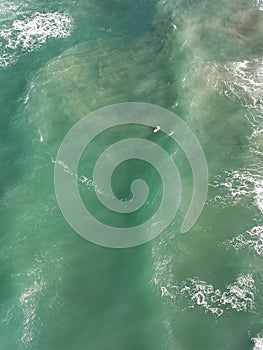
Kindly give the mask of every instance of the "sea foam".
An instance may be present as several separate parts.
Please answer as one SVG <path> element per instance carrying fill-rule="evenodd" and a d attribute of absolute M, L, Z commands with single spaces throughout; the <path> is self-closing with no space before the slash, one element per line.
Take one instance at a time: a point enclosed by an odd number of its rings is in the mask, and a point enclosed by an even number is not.
<path fill-rule="evenodd" d="M 162 297 L 167 297 L 173 300 L 181 295 L 187 298 L 188 304 L 188 309 L 197 306 L 203 308 L 205 312 L 209 312 L 218 317 L 228 310 L 234 310 L 238 312 L 243 311 L 253 311 L 255 307 L 255 282 L 251 274 L 240 274 L 235 281 L 227 285 L 224 290 L 217 289 L 211 284 L 197 278 L 189 278 L 178 284 L 173 285 L 161 286 Z"/>
<path fill-rule="evenodd" d="M 14 20 L 11 25 L 5 24 L 0 32 L 0 42 L 2 47 L 0 53 L 0 66 L 6 66 L 14 62 L 21 51 L 24 52 L 28 52 L 38 48 L 46 42 L 50 38 L 64 38 L 69 36 L 72 30 L 72 20 L 67 14 L 55 12 L 43 13 L 36 12 L 29 17 L 26 17 L 21 20 L 19 19 Z"/>

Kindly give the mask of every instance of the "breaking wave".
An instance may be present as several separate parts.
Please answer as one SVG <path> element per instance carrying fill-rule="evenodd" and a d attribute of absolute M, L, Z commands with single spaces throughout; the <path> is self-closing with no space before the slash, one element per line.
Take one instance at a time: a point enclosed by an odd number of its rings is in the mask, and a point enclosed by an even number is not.
<path fill-rule="evenodd" d="M 37 12 L 28 17 L 26 17 L 21 20 L 19 19 L 14 20 L 11 25 L 4 24 L 0 32 L 0 42 L 1 46 L 0 51 L 0 66 L 4 67 L 16 61 L 17 56 L 21 52 L 29 52 L 35 50 L 45 43 L 50 38 L 64 38 L 69 36 L 72 30 L 72 20 L 69 15 L 56 12 L 42 13 Z"/>
<path fill-rule="evenodd" d="M 209 87 L 215 89 L 221 95 L 227 96 L 231 99 L 239 102 L 244 107 L 250 109 L 256 109 L 259 113 L 262 109 L 263 71 L 263 61 L 258 59 L 246 60 L 239 62 L 229 62 L 223 65 L 217 64 L 217 63 L 205 66 L 206 78 L 206 82 Z"/>
<path fill-rule="evenodd" d="M 254 297 L 255 289 L 255 282 L 251 274 L 240 274 L 234 282 L 227 285 L 223 291 L 217 289 L 211 284 L 196 278 L 190 278 L 176 285 L 168 285 L 160 287 L 162 297 L 167 297 L 174 300 L 180 296 L 186 297 L 188 304 L 188 308 L 197 306 L 202 308 L 207 312 L 209 312 L 219 317 L 227 310 L 234 310 L 238 312 L 243 311 L 253 311 L 255 307 L 254 303 L 255 295 Z"/>
<path fill-rule="evenodd" d="M 252 338 L 253 343 L 254 341 L 254 346 L 253 350 L 263 350 L 263 338 L 259 336 L 255 337 L 257 338 Z"/>
<path fill-rule="evenodd" d="M 257 255 L 263 255 L 263 226 L 256 226 L 249 230 L 248 230 L 244 233 L 240 234 L 232 239 L 227 241 L 225 245 L 232 247 L 237 250 L 239 250 L 247 247 L 248 248 L 255 251 Z"/>
<path fill-rule="evenodd" d="M 215 177 L 214 181 L 212 181 L 211 186 L 218 189 L 218 192 L 214 199 L 216 203 L 227 204 L 232 203 L 232 205 L 235 205 L 245 198 L 249 199 L 254 198 L 254 205 L 257 206 L 261 213 L 263 213 L 263 177 L 259 172 L 252 169 L 243 169 L 239 170 L 225 171 L 223 176 L 219 175 Z"/>

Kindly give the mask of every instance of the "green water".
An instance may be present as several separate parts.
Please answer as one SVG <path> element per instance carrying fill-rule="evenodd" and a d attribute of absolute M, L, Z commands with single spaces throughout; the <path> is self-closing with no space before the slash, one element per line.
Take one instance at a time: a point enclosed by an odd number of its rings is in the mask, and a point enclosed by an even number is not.
<path fill-rule="evenodd" d="M 0 279 L 0 350 L 12 349 L 181 350 L 263 350 L 263 277 L 262 273 L 263 237 L 262 107 L 263 85 L 262 39 L 263 35 L 263 1 L 241 0 L 184 0 L 109 0 L 3 1 L 0 5 L 0 140 L 1 144 L 0 201 Z M 180 235 L 179 230 L 191 190 L 190 167 L 179 154 L 179 166 L 185 182 L 182 208 L 169 228 L 152 242 L 132 249 L 109 249 L 94 245 L 77 235 L 67 224 L 60 211 L 55 197 L 53 171 L 59 146 L 68 130 L 79 120 L 92 111 L 111 104 L 128 101 L 138 101 L 157 104 L 179 115 L 192 129 L 202 144 L 209 168 L 209 191 L 204 210 L 198 221 L 186 235 Z M 160 180 L 153 170 L 133 163 L 116 170 L 115 185 L 123 196 L 130 195 L 123 177 L 131 169 L 149 176 L 149 185 L 154 191 L 142 216 L 150 216 L 158 198 Z M 77 176 L 88 175 L 84 157 Z M 103 142 L 110 143 L 117 140 L 107 133 Z M 99 141 L 93 145 L 94 154 L 102 147 Z M 100 216 L 100 210 L 94 201 L 94 211 Z M 172 153 L 172 146 L 166 144 L 167 149 Z M 80 181 L 79 188 L 83 192 L 83 185 Z M 113 222 L 116 217 L 105 218 Z"/>

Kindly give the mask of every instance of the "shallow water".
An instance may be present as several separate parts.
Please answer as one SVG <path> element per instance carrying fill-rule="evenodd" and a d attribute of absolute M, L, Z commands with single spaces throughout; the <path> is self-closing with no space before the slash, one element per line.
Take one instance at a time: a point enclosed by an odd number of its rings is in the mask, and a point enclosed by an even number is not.
<path fill-rule="evenodd" d="M 101 3 L 95 0 L 25 1 L 2 1 L 0 8 L 0 96 L 1 103 L 0 132 L 2 170 L 0 174 L 0 235 L 1 239 L 0 292 L 0 349 L 91 349 L 238 350 L 263 349 L 262 307 L 263 279 L 262 273 L 263 233 L 262 113 L 263 67 L 262 59 L 263 5 L 261 1 L 213 0 L 188 1 L 174 0 L 144 1 L 108 0 Z M 179 213 L 166 231 L 150 243 L 135 248 L 122 250 L 102 248 L 84 240 L 71 229 L 62 216 L 56 201 L 53 182 L 54 165 L 59 146 L 68 130 L 85 115 L 101 107 L 125 101 L 140 101 L 159 105 L 176 113 L 192 128 L 203 147 L 209 167 L 209 192 L 202 215 L 190 231 L 183 236 L 179 231 L 191 190 L 190 168 L 178 149 L 176 157 L 184 182 L 184 200 Z M 157 205 L 160 180 L 153 170 L 136 163 L 123 165 L 116 175 L 116 184 L 121 196 L 127 196 L 127 184 L 120 179 L 133 168 L 147 177 L 154 192 L 140 220 L 148 216 Z M 116 135 L 106 134 L 103 141 L 95 142 L 81 164 L 78 175 L 80 192 L 95 190 L 82 179 L 88 177 L 92 164 L 86 165 L 85 160 L 95 156 L 102 144 L 116 142 Z M 93 206 L 99 216 L 104 215 L 94 199 Z M 173 144 L 165 146 L 173 154 Z M 116 216 L 103 218 L 115 222 Z"/>

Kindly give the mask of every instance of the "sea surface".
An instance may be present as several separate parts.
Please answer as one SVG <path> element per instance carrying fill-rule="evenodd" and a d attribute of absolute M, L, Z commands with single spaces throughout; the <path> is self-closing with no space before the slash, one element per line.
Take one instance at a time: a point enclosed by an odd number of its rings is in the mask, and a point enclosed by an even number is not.
<path fill-rule="evenodd" d="M 29 0 L 1 0 L 0 5 L 0 306 L 0 350 L 9 350 L 263 350 L 263 55 L 263 4 L 261 0 Z M 207 159 L 209 174 L 208 196 L 201 217 L 188 233 L 182 235 L 179 230 L 184 213 L 183 207 L 170 226 L 157 238 L 146 244 L 128 249 L 111 249 L 95 245 L 77 235 L 67 223 L 57 204 L 54 187 L 54 165 L 59 147 L 68 130 L 80 119 L 99 108 L 116 103 L 134 101 L 156 104 L 173 112 L 188 124 L 200 141 Z M 133 163 L 119 170 L 120 192 L 127 193 L 126 175 L 138 165 Z M 149 187 L 156 194 L 148 199 L 155 206 L 160 187 L 159 178 L 149 174 Z M 178 167 L 187 179 L 191 169 L 180 157 Z M 85 178 L 88 164 L 84 162 L 76 175 L 80 180 Z M 84 194 L 95 189 L 79 180 L 79 188 Z M 186 181 L 183 196 L 191 193 L 191 181 Z M 107 143 L 114 142 L 114 138 L 107 134 Z M 107 217 L 109 223 L 115 219 Z"/>

